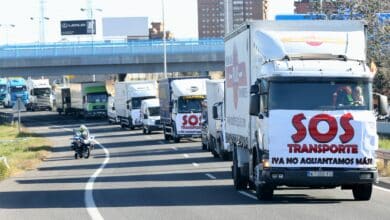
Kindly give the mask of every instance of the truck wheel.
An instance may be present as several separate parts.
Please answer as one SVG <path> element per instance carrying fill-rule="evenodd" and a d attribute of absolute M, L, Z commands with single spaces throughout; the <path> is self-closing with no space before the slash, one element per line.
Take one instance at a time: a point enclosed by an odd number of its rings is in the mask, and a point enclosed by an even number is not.
<path fill-rule="evenodd" d="M 165 125 L 163 126 L 164 138 L 167 142 L 168 141 L 170 140 L 170 134 L 169 136 L 166 132 L 166 128 Z"/>
<path fill-rule="evenodd" d="M 174 141 L 175 143 L 179 143 L 181 138 L 179 137 L 174 137 Z"/>
<path fill-rule="evenodd" d="M 148 129 L 147 130 L 147 134 L 151 134 L 152 132 L 152 130 Z"/>
<path fill-rule="evenodd" d="M 202 150 L 207 150 L 207 145 L 203 143 L 202 144 Z"/>
<path fill-rule="evenodd" d="M 143 134 L 146 134 L 147 133 L 146 128 L 143 128 Z"/>
<path fill-rule="evenodd" d="M 270 184 L 258 184 L 256 187 L 256 195 L 259 200 L 272 200 L 273 196 L 274 189 L 272 185 Z"/>
<path fill-rule="evenodd" d="M 372 192 L 372 183 L 367 183 L 369 184 L 358 184 L 353 186 L 352 189 L 353 195 L 355 200 L 360 201 L 365 201 L 370 200 Z"/>
<path fill-rule="evenodd" d="M 222 151 L 222 157 L 223 161 L 227 161 L 231 160 L 231 154 L 230 153 L 226 151 Z"/>
<path fill-rule="evenodd" d="M 247 184 L 248 184 L 241 175 L 241 171 L 239 167 L 238 166 L 237 150 L 235 147 L 233 155 L 233 161 L 232 174 L 235 188 L 238 190 L 242 190 L 247 188 Z"/>

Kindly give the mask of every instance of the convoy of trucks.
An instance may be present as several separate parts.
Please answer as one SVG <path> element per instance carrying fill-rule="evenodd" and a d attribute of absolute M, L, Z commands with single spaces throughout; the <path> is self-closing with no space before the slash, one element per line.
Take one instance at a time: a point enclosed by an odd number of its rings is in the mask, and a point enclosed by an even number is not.
<path fill-rule="evenodd" d="M 224 100 L 224 94 L 225 80 L 207 80 L 206 83 L 207 103 L 208 125 L 208 136 L 207 140 L 209 149 L 215 157 L 220 157 L 225 160 L 229 160 L 231 156 L 231 150 L 230 145 L 226 142 L 225 129 L 225 120 L 224 113 L 225 115 Z"/>
<path fill-rule="evenodd" d="M 51 111 L 53 107 L 53 103 L 54 97 L 51 86 L 49 82 L 49 79 L 36 79 L 28 78 L 27 81 L 27 90 L 29 94 L 29 102 L 27 106 L 26 106 L 28 110 L 32 110 L 32 111 L 44 109 Z"/>
<path fill-rule="evenodd" d="M 145 99 L 156 98 L 157 96 L 157 88 L 156 81 L 140 80 L 142 81 L 133 81 L 119 82 L 115 83 L 115 109 L 120 122 L 121 127 L 127 127 L 131 129 L 138 127 L 142 127 L 142 120 L 140 114 L 141 101 Z"/>
<path fill-rule="evenodd" d="M 366 64 L 364 23 L 360 21 L 254 21 L 245 23 L 238 29 L 228 35 L 225 40 L 225 71 L 226 87 L 225 94 L 226 116 L 226 132 L 227 140 L 233 148 L 233 160 L 232 173 L 235 187 L 239 189 L 254 188 L 259 199 L 271 199 L 277 186 L 330 187 L 341 186 L 342 189 L 352 189 L 355 200 L 369 200 L 372 192 L 372 184 L 377 181 L 377 171 L 375 161 L 375 151 L 378 147 L 378 139 L 372 107 L 372 82 L 373 76 Z M 387 106 L 384 100 L 379 104 Z"/>
<path fill-rule="evenodd" d="M 20 77 L 13 77 L 7 79 L 6 90 L 5 98 L 3 99 L 3 103 L 4 107 L 8 108 L 12 108 L 15 104 L 17 101 L 17 99 L 19 99 L 24 103 L 22 104 L 27 105 L 29 102 L 29 95 L 27 91 L 26 82 L 26 80 Z"/>
<path fill-rule="evenodd" d="M 143 133 L 146 134 L 151 134 L 152 131 L 161 130 L 160 115 L 160 106 L 158 97 L 153 99 L 146 99 L 141 102 L 140 116 L 142 120 L 143 126 Z"/>
<path fill-rule="evenodd" d="M 162 128 L 165 140 L 172 140 L 177 143 L 183 138 L 202 137 L 202 148 L 210 150 L 214 156 L 232 160 L 232 178 L 236 190 L 254 189 L 259 200 L 271 200 L 275 191 L 279 186 L 319 188 L 332 188 L 351 189 L 355 200 L 370 200 L 373 184 L 379 180 L 375 160 L 375 152 L 378 147 L 378 138 L 373 110 L 372 73 L 366 64 L 366 41 L 363 21 L 248 21 L 225 37 L 225 80 L 210 80 L 206 77 L 166 78 L 157 82 L 148 80 L 115 82 L 115 96 L 108 96 L 104 82 L 71 83 L 56 88 L 56 104 L 48 79 L 28 79 L 27 84 L 23 78 L 0 78 L 0 104 L 11 108 L 19 97 L 31 110 L 56 108 L 59 113 L 89 116 L 108 116 L 108 121 L 132 129 L 139 127 L 143 129 L 143 135 Z M 376 103 L 379 115 L 389 115 L 387 98 L 379 95 Z"/>
<path fill-rule="evenodd" d="M 180 139 L 184 137 L 201 137 L 201 103 L 206 97 L 206 85 L 207 78 L 166 78 L 159 80 L 159 89 L 160 111 L 161 121 L 163 128 L 164 136 L 165 140 L 173 139 L 176 143 L 180 142 Z"/>
<path fill-rule="evenodd" d="M 64 85 L 56 89 L 56 109 L 59 114 L 74 114 L 79 116 L 88 117 L 96 117 L 98 116 L 105 117 L 107 113 L 107 93 L 106 88 L 104 82 L 84 82 L 82 83 L 71 83 L 67 85 Z"/>

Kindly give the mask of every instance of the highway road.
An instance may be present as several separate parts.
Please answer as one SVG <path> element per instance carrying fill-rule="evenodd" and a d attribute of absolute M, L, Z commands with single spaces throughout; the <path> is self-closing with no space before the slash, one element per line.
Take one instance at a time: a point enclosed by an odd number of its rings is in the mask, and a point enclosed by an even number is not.
<path fill-rule="evenodd" d="M 166 143 L 161 132 L 144 136 L 140 130 L 123 130 L 117 125 L 109 125 L 106 121 L 92 120 L 87 121 L 46 112 L 34 112 L 32 113 L 23 113 L 22 120 L 26 127 L 31 131 L 45 135 L 54 143 L 53 153 L 36 170 L 32 170 L 15 177 L 0 182 L 0 219 L 37 219 L 41 220 L 62 219 L 171 219 L 224 219 L 374 219 L 390 219 L 390 190 L 374 188 L 372 199 L 368 201 L 354 201 L 351 190 L 331 189 L 321 190 L 285 189 L 275 191 L 274 201 L 257 201 L 252 190 L 238 192 L 234 189 L 230 171 L 231 162 L 224 162 L 215 158 L 208 152 L 202 151 L 199 140 L 185 140 L 181 143 Z M 74 159 L 74 155 L 69 146 L 72 128 L 78 127 L 81 123 L 86 124 L 100 145 L 93 151 L 90 159 Z"/>

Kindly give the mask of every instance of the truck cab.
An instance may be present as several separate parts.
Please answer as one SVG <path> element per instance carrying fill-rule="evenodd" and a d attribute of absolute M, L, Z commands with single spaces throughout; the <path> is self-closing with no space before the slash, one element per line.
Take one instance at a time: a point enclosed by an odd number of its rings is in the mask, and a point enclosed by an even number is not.
<path fill-rule="evenodd" d="M 0 105 L 4 105 L 4 100 L 6 96 L 7 92 L 7 79 L 5 78 L 0 78 Z"/>
<path fill-rule="evenodd" d="M 226 118 L 226 136 L 233 149 L 232 177 L 236 189 L 254 188 L 259 199 L 272 199 L 274 191 L 280 186 L 331 188 L 339 186 L 343 189 L 351 189 L 355 200 L 370 200 L 373 184 L 379 180 L 375 160 L 375 152 L 378 147 L 378 138 L 376 130 L 376 122 L 372 107 L 372 83 L 374 75 L 366 65 L 364 22 L 360 21 L 254 21 L 246 23 L 234 32 L 228 35 L 225 40 L 225 66 L 226 88 L 225 92 Z M 387 100 L 383 99 L 379 105 L 387 107 Z"/>
<path fill-rule="evenodd" d="M 7 83 L 6 91 L 7 91 L 4 101 L 4 106 L 10 108 L 14 106 L 17 101 L 18 98 L 20 98 L 22 102 L 26 105 L 29 103 L 29 96 L 26 85 L 26 81 L 22 78 L 16 77 L 14 78 L 8 78 Z"/>
<path fill-rule="evenodd" d="M 27 89 L 29 93 L 29 103 L 26 108 L 33 111 L 38 110 L 45 109 L 51 111 L 53 107 L 53 103 L 54 97 L 52 89 L 48 79 L 35 79 L 29 78 L 27 81 Z"/>
<path fill-rule="evenodd" d="M 146 99 L 141 102 L 140 116 L 143 120 L 143 133 L 146 134 L 151 134 L 152 131 L 161 130 L 160 115 L 160 106 L 158 97 L 153 99 Z"/>
<path fill-rule="evenodd" d="M 176 142 L 180 142 L 180 139 L 186 137 L 201 137 L 201 125 L 202 103 L 206 96 L 206 90 L 205 85 L 207 78 L 167 78 L 159 81 L 159 95 L 161 107 L 161 120 L 163 125 L 164 137 L 167 140 L 173 139 Z"/>

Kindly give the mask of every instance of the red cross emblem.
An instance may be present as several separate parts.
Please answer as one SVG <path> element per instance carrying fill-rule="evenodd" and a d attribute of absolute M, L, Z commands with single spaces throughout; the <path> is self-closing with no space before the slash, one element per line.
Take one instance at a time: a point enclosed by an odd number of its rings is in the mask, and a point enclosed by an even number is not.
<path fill-rule="evenodd" d="M 247 84 L 246 73 L 245 63 L 243 62 L 239 63 L 238 60 L 238 55 L 236 45 L 234 45 L 233 52 L 232 65 L 230 65 L 226 66 L 226 84 L 227 88 L 233 88 L 234 102 L 235 109 L 237 109 L 238 99 L 238 89 L 240 86 L 244 86 Z"/>

